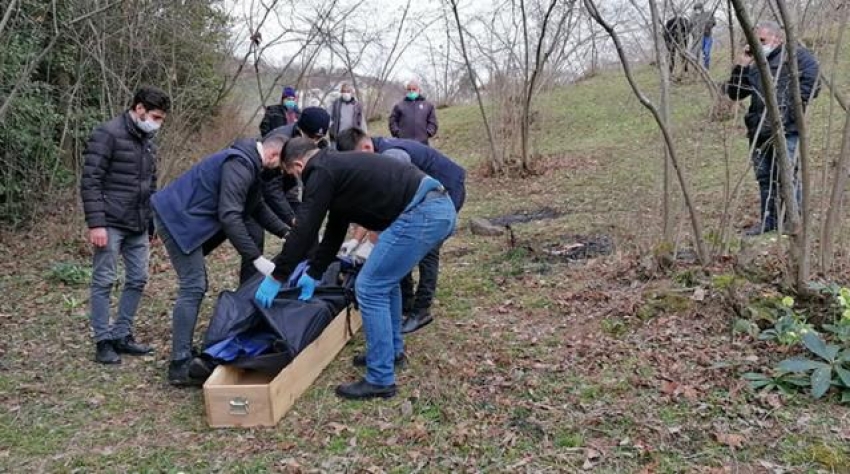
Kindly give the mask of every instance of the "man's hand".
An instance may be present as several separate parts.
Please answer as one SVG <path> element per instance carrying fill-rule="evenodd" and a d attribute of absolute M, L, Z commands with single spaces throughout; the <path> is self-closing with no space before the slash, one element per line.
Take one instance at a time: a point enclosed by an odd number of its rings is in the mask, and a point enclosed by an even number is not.
<path fill-rule="evenodd" d="M 98 227 L 96 228 L 89 228 L 89 239 L 92 245 L 96 247 L 105 247 L 108 242 L 108 235 L 106 227 Z"/>
<path fill-rule="evenodd" d="M 299 279 L 296 286 L 302 290 L 300 295 L 298 299 L 302 301 L 306 301 L 310 300 L 313 296 L 315 289 L 316 284 L 316 280 L 311 277 L 305 272 Z"/>
<path fill-rule="evenodd" d="M 253 263 L 255 267 L 259 272 L 267 277 L 271 276 L 271 275 L 275 268 L 275 264 L 273 262 L 262 256 L 254 260 Z"/>
<path fill-rule="evenodd" d="M 281 283 L 271 277 L 266 276 L 258 288 L 255 294 L 255 299 L 261 308 L 270 308 L 274 300 L 281 288 Z"/>
<path fill-rule="evenodd" d="M 350 255 L 358 246 L 360 242 L 358 239 L 349 239 L 341 246 L 340 253 L 345 256 Z"/>
<path fill-rule="evenodd" d="M 735 64 L 746 67 L 753 63 L 753 57 L 750 51 L 749 46 L 744 46 L 742 53 L 738 57 Z"/>

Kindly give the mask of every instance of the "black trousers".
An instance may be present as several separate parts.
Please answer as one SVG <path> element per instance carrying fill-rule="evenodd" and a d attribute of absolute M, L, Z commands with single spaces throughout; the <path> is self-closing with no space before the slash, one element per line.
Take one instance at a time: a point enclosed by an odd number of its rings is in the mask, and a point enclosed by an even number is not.
<path fill-rule="evenodd" d="M 419 280 L 414 292 L 413 273 L 411 271 L 401 282 L 402 304 L 403 312 L 408 313 L 429 310 L 434 299 L 438 280 L 441 243 L 429 252 L 418 264 Z"/>

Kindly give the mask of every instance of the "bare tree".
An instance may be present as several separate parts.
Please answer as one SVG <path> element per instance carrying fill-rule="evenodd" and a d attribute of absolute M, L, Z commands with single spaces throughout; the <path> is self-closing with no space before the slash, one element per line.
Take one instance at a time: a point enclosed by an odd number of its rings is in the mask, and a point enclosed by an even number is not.
<path fill-rule="evenodd" d="M 690 187 L 677 155 L 671 134 L 663 118 L 660 110 L 645 96 L 636 83 L 622 43 L 614 28 L 602 17 L 596 5 L 594 0 L 584 0 L 584 4 L 590 15 L 609 35 L 615 46 L 627 80 L 633 92 L 643 106 L 651 112 L 662 133 L 671 164 L 675 170 L 690 217 L 698 257 L 701 263 L 706 264 L 708 260 L 703 237 L 700 217 L 694 202 L 692 201 Z"/>

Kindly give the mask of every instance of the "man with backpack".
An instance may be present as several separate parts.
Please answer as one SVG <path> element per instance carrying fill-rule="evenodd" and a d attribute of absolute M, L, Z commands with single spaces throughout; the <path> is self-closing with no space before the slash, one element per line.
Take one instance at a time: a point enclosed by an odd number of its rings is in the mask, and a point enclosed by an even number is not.
<path fill-rule="evenodd" d="M 400 281 L 426 254 L 450 234 L 456 222 L 456 212 L 445 188 L 437 181 L 413 166 L 370 153 L 341 153 L 319 149 L 313 141 L 302 137 L 288 141 L 284 151 L 284 166 L 288 173 L 301 177 L 305 186 L 304 197 L 298 223 L 274 262 L 274 272 L 259 285 L 255 298 L 262 307 L 270 307 L 285 281 L 313 246 L 323 221 L 328 217 L 323 239 L 310 258 L 309 269 L 298 279 L 297 286 L 302 289 L 300 299 L 308 300 L 312 297 L 316 284 L 341 247 L 351 223 L 383 233 L 359 273 L 355 285 L 356 296 L 361 312 L 367 345 L 365 377 L 357 382 L 337 386 L 336 395 L 347 399 L 390 398 L 396 395 L 394 363 L 404 358 L 404 347 L 401 332 L 402 319 Z"/>
<path fill-rule="evenodd" d="M 350 128 L 339 135 L 337 145 L 339 151 L 352 151 L 371 152 L 385 154 L 411 163 L 425 173 L 436 179 L 446 188 L 455 208 L 456 212 L 460 212 L 465 200 L 465 179 L 466 173 L 463 167 L 435 149 L 412 140 L 377 137 L 371 137 L 360 128 Z M 442 242 L 427 253 L 418 264 L 419 274 L 419 281 L 414 293 L 412 272 L 403 278 L 401 289 L 405 318 L 402 328 L 402 334 L 412 333 L 431 323 L 433 319 L 430 310 L 436 292 L 439 270 L 439 257 Z"/>
<path fill-rule="evenodd" d="M 152 352 L 151 347 L 136 342 L 133 335 L 133 322 L 148 276 L 149 242 L 149 228 L 152 217 L 150 199 L 157 188 L 156 146 L 151 140 L 162 124 L 171 106 L 171 100 L 164 91 L 153 87 L 143 87 L 137 91 L 128 110 L 95 128 L 83 152 L 84 165 L 81 182 L 81 194 L 90 241 L 93 246 L 93 268 L 91 284 L 91 324 L 96 345 L 95 361 L 104 364 L 117 364 L 121 362 L 119 354 L 142 355 Z M 119 256 L 123 258 L 126 277 L 114 324 L 110 324 L 110 294 L 117 278 L 116 269 Z"/>
<path fill-rule="evenodd" d="M 199 385 L 204 380 L 193 376 L 190 370 L 192 358 L 192 341 L 200 305 L 207 289 L 207 276 L 205 257 L 227 239 L 242 257 L 242 275 L 251 270 L 270 275 L 274 267 L 271 261 L 262 256 L 263 249 L 259 244 L 265 230 L 283 239 L 290 228 L 273 213 L 263 199 L 261 176 L 262 169 L 279 169 L 281 149 L 288 138 L 272 133 L 259 142 L 250 139 L 238 140 L 230 147 L 207 157 L 156 194 L 152 200 L 157 230 L 162 239 L 179 280 L 179 289 L 172 316 L 172 360 L 168 370 L 168 379 L 171 384 L 180 386 Z"/>

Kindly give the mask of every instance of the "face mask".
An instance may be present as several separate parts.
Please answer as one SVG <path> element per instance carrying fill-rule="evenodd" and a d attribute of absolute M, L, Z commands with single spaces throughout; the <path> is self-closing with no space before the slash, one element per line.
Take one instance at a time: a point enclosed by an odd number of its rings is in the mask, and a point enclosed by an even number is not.
<path fill-rule="evenodd" d="M 767 45 L 762 45 L 762 51 L 765 57 L 769 56 L 775 49 L 775 46 Z"/>
<path fill-rule="evenodd" d="M 407 96 L 407 98 L 411 100 L 415 100 L 419 97 L 419 93 L 415 91 L 409 91 L 406 96 Z"/>
<path fill-rule="evenodd" d="M 138 118 L 134 120 L 138 128 L 143 132 L 147 134 L 152 134 L 159 130 L 161 124 L 150 119 L 142 120 Z"/>
<path fill-rule="evenodd" d="M 291 109 L 296 107 L 296 102 L 293 100 L 285 100 L 284 102 L 284 106 Z"/>
<path fill-rule="evenodd" d="M 341 93 L 341 97 L 343 101 L 348 102 L 352 100 L 352 94 L 350 93 Z"/>

